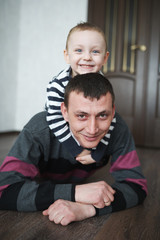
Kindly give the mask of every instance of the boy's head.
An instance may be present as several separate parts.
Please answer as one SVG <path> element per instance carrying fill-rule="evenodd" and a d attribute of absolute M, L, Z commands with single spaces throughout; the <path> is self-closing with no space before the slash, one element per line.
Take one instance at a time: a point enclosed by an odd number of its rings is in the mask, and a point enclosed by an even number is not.
<path fill-rule="evenodd" d="M 77 25 L 71 29 L 68 35 L 66 44 L 66 48 L 64 51 L 64 56 L 67 63 L 71 65 L 72 71 L 72 77 L 73 77 L 78 74 L 83 74 L 93 72 L 99 72 L 104 64 L 106 63 L 109 55 L 109 52 L 107 52 L 107 44 L 104 33 L 100 28 L 92 24 L 85 22 Z"/>
<path fill-rule="evenodd" d="M 107 43 L 105 35 L 101 28 L 100 28 L 97 26 L 88 22 L 82 22 L 78 24 L 71 29 L 68 34 L 66 44 L 66 50 L 68 50 L 69 39 L 70 39 L 71 34 L 77 31 L 87 31 L 85 30 L 91 31 L 95 31 L 101 34 L 103 39 L 104 39 L 105 45 L 105 51 L 107 51 Z"/>
<path fill-rule="evenodd" d="M 64 119 L 69 123 L 70 129 L 74 136 L 83 148 L 92 148 L 96 147 L 102 138 L 106 135 L 108 131 L 115 113 L 114 100 L 114 94 L 112 86 L 108 80 L 102 75 L 98 73 L 91 73 L 87 74 L 78 75 L 71 79 L 66 87 L 65 92 L 64 101 L 61 105 L 61 109 Z"/>

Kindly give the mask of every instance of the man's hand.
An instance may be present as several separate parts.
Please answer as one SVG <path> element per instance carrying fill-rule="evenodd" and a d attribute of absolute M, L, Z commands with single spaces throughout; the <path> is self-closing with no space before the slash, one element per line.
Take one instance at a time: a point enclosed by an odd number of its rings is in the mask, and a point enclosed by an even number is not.
<path fill-rule="evenodd" d="M 84 203 L 87 204 L 91 204 L 98 208 L 102 208 L 106 206 L 108 206 L 114 201 L 114 197 L 115 191 L 112 187 L 105 182 L 104 181 L 100 181 L 98 182 L 85 184 L 81 185 L 77 185 L 75 191 L 75 198 L 76 202 Z"/>
<path fill-rule="evenodd" d="M 84 149 L 78 156 L 77 154 L 76 160 L 82 164 L 86 164 L 84 165 L 89 164 L 95 163 L 95 161 L 91 156 L 91 151 L 90 151 L 86 149 Z"/>
<path fill-rule="evenodd" d="M 47 209 L 48 210 L 43 211 L 43 215 L 48 216 L 50 221 L 52 221 L 56 223 L 56 224 L 60 224 L 64 226 L 65 226 L 74 221 L 80 221 L 93 216 L 96 214 L 95 208 L 91 205 L 89 205 L 73 202 L 68 201 L 60 199 L 56 201 Z"/>

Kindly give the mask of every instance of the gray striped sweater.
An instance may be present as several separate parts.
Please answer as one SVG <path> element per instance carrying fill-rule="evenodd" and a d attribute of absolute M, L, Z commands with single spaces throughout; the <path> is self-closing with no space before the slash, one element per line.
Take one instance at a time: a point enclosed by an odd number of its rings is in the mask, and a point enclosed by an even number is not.
<path fill-rule="evenodd" d="M 117 112 L 116 115 L 116 122 L 114 131 L 112 133 L 109 143 L 105 148 L 105 152 L 99 163 L 95 163 L 88 165 L 83 165 L 75 160 L 75 159 L 71 153 L 52 133 L 46 120 L 46 112 L 41 112 L 34 116 L 24 128 L 18 137 L 15 143 L 6 157 L 0 168 L 0 209 L 16 210 L 21 211 L 33 211 L 44 210 L 51 204 L 58 199 L 63 199 L 71 201 L 75 201 L 75 186 L 80 183 L 100 168 L 108 164 L 110 156 L 111 157 L 110 168 L 110 174 L 114 177 L 114 182 L 112 186 L 116 191 L 114 202 L 108 207 L 101 209 L 97 209 L 97 215 L 105 214 L 135 206 L 143 202 L 147 194 L 147 189 L 146 180 L 143 175 L 138 157 L 135 148 L 133 139 L 127 126 Z"/>

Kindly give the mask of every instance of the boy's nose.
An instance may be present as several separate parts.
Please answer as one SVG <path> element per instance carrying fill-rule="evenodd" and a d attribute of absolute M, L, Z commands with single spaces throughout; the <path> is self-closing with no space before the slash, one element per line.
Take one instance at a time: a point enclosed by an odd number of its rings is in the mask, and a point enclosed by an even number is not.
<path fill-rule="evenodd" d="M 90 60 L 91 58 L 91 54 L 89 52 L 85 52 L 84 57 L 85 60 Z"/>

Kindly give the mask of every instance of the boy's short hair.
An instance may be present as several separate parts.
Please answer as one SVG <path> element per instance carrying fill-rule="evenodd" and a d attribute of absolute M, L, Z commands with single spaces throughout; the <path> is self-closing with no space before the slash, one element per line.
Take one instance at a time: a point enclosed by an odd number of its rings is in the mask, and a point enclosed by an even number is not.
<path fill-rule="evenodd" d="M 112 106 L 114 106 L 115 97 L 112 85 L 111 85 L 110 81 L 101 74 L 99 73 L 88 73 L 86 74 L 76 75 L 75 77 L 70 80 L 66 87 L 64 97 L 64 103 L 67 108 L 68 108 L 69 99 L 70 93 L 74 91 L 78 93 L 83 93 L 85 98 L 89 98 L 92 99 L 97 98 L 95 99 L 99 100 L 101 96 L 105 96 L 108 92 L 111 94 L 112 98 Z"/>
<path fill-rule="evenodd" d="M 107 41 L 104 33 L 102 29 L 99 27 L 91 23 L 87 22 L 81 22 L 75 26 L 69 31 L 66 42 L 66 50 L 68 50 L 68 45 L 69 39 L 72 33 L 76 31 L 87 31 L 85 30 L 95 31 L 101 34 L 104 39 L 106 47 L 105 51 L 106 50 L 107 52 Z"/>

